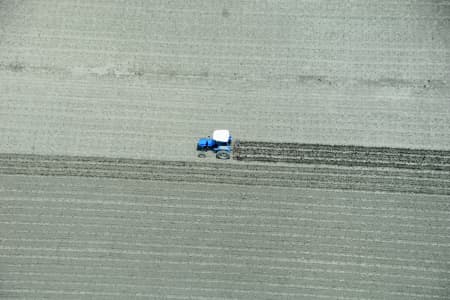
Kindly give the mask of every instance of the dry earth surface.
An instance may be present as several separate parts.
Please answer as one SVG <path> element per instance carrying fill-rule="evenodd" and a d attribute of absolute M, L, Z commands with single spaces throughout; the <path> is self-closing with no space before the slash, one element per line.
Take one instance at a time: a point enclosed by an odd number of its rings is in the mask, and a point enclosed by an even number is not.
<path fill-rule="evenodd" d="M 13 299 L 265 299 L 448 299 L 450 249 L 448 231 L 450 220 L 448 196 L 437 195 L 276 187 L 266 180 L 257 185 L 242 185 L 178 180 L 173 182 L 149 180 L 3 175 L 0 179 L 0 195 L 2 199 L 1 224 L 2 299 Z"/>
<path fill-rule="evenodd" d="M 0 0 L 0 237 L 0 299 L 450 299 L 450 180 L 448 154 L 450 147 L 450 2 L 445 0 L 190 1 L 98 0 L 94 1 L 44 0 Z M 244 141 L 266 141 L 252 147 L 243 161 L 216 162 L 211 158 L 199 162 L 194 147 L 196 139 L 218 128 L 227 128 Z M 340 145 L 370 146 L 373 152 L 348 156 Z M 302 152 L 292 150 L 288 143 L 322 144 Z M 391 149 L 400 147 L 417 149 L 405 156 Z M 287 164 L 293 162 L 314 161 L 315 165 Z"/>
<path fill-rule="evenodd" d="M 111 1 L 28 0 L 24 1 L 0 1 L 0 64 L 0 127 L 3 133 L 0 137 L 0 152 L 110 156 L 183 160 L 196 158 L 190 151 L 197 137 L 209 134 L 213 128 L 227 128 L 243 139 L 270 141 L 450 149 L 449 93 L 450 63 L 449 57 L 450 3 L 446 1 L 386 0 L 376 1 L 240 1 Z"/>

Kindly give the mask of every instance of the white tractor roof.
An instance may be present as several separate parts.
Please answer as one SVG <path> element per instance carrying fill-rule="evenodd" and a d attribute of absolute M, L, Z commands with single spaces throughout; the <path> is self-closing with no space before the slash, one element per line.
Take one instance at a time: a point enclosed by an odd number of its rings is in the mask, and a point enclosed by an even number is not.
<path fill-rule="evenodd" d="M 230 135 L 229 130 L 215 130 L 213 133 L 212 139 L 219 142 L 228 142 Z"/>

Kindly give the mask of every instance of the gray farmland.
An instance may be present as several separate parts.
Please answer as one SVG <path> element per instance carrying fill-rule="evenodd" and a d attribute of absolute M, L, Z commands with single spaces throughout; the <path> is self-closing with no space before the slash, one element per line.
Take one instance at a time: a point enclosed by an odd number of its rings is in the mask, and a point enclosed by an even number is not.
<path fill-rule="evenodd" d="M 450 2 L 446 0 L 336 0 L 248 1 L 190 0 L 186 1 L 104 0 L 5 0 L 0 2 L 0 299 L 406 299 L 450 299 Z M 230 162 L 196 158 L 195 140 L 222 127 L 241 140 Z"/>

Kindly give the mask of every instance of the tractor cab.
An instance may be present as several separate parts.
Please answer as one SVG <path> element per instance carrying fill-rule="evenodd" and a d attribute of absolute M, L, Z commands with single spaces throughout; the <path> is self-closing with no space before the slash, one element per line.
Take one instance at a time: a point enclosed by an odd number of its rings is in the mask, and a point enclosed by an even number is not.
<path fill-rule="evenodd" d="M 228 130 L 214 130 L 212 137 L 208 136 L 207 138 L 202 138 L 198 140 L 197 146 L 198 156 L 202 158 L 206 157 L 206 151 L 213 151 L 218 159 L 228 159 L 230 158 L 232 138 Z"/>

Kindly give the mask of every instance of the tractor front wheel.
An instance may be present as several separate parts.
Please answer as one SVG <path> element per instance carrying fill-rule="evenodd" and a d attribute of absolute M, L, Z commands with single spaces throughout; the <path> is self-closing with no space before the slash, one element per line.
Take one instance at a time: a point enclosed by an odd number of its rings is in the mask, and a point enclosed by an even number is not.
<path fill-rule="evenodd" d="M 230 159 L 230 153 L 228 151 L 220 150 L 222 151 L 218 151 L 216 154 L 216 158 L 221 159 Z"/>
<path fill-rule="evenodd" d="M 204 152 L 199 152 L 198 155 L 199 158 L 206 158 L 206 153 Z"/>

